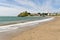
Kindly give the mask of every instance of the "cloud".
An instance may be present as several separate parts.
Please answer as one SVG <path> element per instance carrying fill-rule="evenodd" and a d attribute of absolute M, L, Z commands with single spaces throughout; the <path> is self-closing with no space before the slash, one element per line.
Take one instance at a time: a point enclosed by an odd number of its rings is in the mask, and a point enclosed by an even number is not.
<path fill-rule="evenodd" d="M 53 12 L 52 3 L 51 5 L 52 1 L 53 0 L 46 0 L 48 1 L 44 2 L 40 8 L 42 12 Z"/>
<path fill-rule="evenodd" d="M 22 5 L 23 5 L 27 6 L 25 5 L 30 6 L 30 9 L 28 10 L 34 10 L 38 11 L 39 9 L 39 5 L 35 4 L 36 3 L 31 0 L 14 0 L 17 2 Z"/>
<path fill-rule="evenodd" d="M 57 5 L 60 5 L 60 0 L 55 0 L 55 4 Z"/>
<path fill-rule="evenodd" d="M 0 6 L 0 16 L 9 16 L 16 15 L 16 12 L 17 14 L 19 10 L 12 8 L 4 7 Z"/>
<path fill-rule="evenodd" d="M 21 12 L 24 11 L 33 12 L 37 12 L 35 13 L 40 12 L 59 12 L 60 10 L 60 0 L 0 0 L 0 15 L 8 15 L 6 16 L 11 15 L 9 16 L 14 15 L 16 15 Z"/>
<path fill-rule="evenodd" d="M 3 15 L 8 16 L 14 16 L 12 15 L 16 16 L 20 13 L 24 11 L 28 11 L 28 12 L 30 11 L 22 7 L 19 7 L 19 9 L 15 8 L 7 7 L 0 6 L 0 16 L 5 16 Z"/>
<path fill-rule="evenodd" d="M 58 12 L 58 10 L 60 10 L 59 8 L 57 8 L 57 7 L 59 7 L 60 5 L 56 7 L 56 6 L 53 5 L 59 5 L 54 3 L 56 1 L 58 3 L 56 0 L 53 1 L 53 0 L 46 0 L 42 5 L 40 8 L 42 10 L 42 12 L 51 12 L 52 14 L 53 12 Z M 57 8 L 57 9 L 56 8 Z"/>
<path fill-rule="evenodd" d="M 59 5 L 60 7 L 59 3 L 60 5 L 60 2 L 57 2 L 60 0 L 41 0 L 43 1 L 42 4 L 43 5 L 39 5 L 34 2 L 31 0 L 23 0 L 25 1 L 21 0 L 14 0 L 17 2 L 23 5 L 27 5 L 32 7 L 34 11 L 35 9 L 37 13 L 38 12 L 55 12 L 60 9 L 56 9 L 56 8 L 52 6 L 55 5 Z M 40 0 L 33 0 L 37 2 L 38 1 Z M 55 3 L 54 4 L 54 2 L 55 2 Z M 40 4 L 41 4 L 41 3 L 40 2 Z M 30 9 L 31 9 L 31 8 L 30 7 Z"/>

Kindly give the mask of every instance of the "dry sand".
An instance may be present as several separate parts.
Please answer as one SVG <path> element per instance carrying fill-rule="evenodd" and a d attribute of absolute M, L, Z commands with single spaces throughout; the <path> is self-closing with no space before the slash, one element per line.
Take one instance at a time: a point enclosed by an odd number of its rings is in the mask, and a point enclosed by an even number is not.
<path fill-rule="evenodd" d="M 28 30 L 24 32 L 23 32 L 19 35 L 15 37 L 12 38 L 12 40 L 60 40 L 60 17 L 54 17 L 56 18 L 52 21 L 47 22 L 43 23 L 42 23 L 36 27 L 30 30 Z"/>

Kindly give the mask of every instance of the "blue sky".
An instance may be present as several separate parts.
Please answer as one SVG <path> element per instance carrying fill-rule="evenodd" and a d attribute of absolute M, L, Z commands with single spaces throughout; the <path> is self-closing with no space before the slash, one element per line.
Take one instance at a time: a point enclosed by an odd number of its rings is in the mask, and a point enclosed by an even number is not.
<path fill-rule="evenodd" d="M 55 12 L 59 12 L 60 10 L 60 0 L 0 0 L 0 16 L 15 16 L 19 14 L 20 12 L 27 11 L 32 13 L 33 11 L 33 13 L 42 12 L 40 13 L 45 12 L 53 12 L 51 13 Z"/>

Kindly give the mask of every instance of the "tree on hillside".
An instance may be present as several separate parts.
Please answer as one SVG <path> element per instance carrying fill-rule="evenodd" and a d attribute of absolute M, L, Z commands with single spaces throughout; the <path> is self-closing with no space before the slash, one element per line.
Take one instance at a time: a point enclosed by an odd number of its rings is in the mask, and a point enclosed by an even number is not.
<path fill-rule="evenodd" d="M 17 16 L 19 17 L 23 17 L 28 16 L 28 12 L 26 11 L 21 13 Z"/>
<path fill-rule="evenodd" d="M 31 13 L 27 13 L 30 15 L 31 15 Z"/>
<path fill-rule="evenodd" d="M 40 15 L 41 17 L 41 13 L 37 13 Z"/>

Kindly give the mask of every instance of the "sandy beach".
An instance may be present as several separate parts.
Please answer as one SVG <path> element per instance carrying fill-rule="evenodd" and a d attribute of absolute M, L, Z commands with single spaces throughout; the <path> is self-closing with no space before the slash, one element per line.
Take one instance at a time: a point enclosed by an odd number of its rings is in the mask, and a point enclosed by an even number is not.
<path fill-rule="evenodd" d="M 17 37 L 12 37 L 12 39 L 10 40 L 60 40 L 60 17 L 55 17 L 55 19 L 51 21 L 47 22 L 41 23 L 36 27 L 34 28 L 21 33 L 20 34 L 20 35 L 15 36 Z"/>

